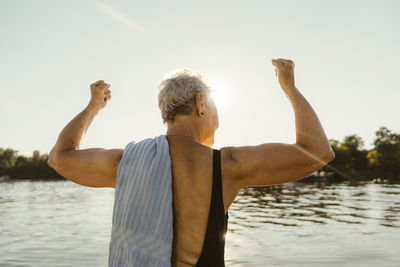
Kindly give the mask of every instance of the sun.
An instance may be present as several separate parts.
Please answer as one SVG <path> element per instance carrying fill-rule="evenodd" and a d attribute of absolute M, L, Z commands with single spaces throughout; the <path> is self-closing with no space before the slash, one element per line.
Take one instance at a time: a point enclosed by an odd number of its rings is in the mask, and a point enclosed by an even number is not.
<path fill-rule="evenodd" d="M 226 87 L 222 82 L 218 81 L 213 81 L 211 84 L 211 95 L 214 100 L 217 107 L 223 107 L 227 105 L 228 105 L 228 95 Z"/>

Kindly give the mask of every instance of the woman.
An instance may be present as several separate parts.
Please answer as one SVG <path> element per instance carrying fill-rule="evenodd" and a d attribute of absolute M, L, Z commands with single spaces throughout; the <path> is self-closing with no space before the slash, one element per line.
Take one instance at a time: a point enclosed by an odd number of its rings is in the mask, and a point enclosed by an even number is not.
<path fill-rule="evenodd" d="M 224 147 L 219 150 L 210 148 L 214 142 L 214 134 L 219 125 L 217 108 L 210 94 L 210 88 L 199 74 L 186 70 L 177 73 L 160 83 L 159 104 L 163 120 L 167 127 L 165 138 L 168 143 L 172 174 L 173 206 L 174 228 L 171 262 L 173 266 L 223 266 L 224 240 L 228 217 L 228 210 L 241 188 L 248 186 L 266 186 L 288 183 L 305 177 L 332 161 L 335 156 L 317 116 L 308 102 L 294 85 L 294 62 L 279 58 L 271 60 L 281 87 L 291 103 L 295 113 L 296 133 L 296 140 L 295 144 L 277 143 L 266 143 L 256 146 Z M 95 115 L 105 106 L 111 97 L 110 85 L 101 80 L 91 84 L 91 99 L 88 106 L 64 128 L 50 154 L 48 164 L 65 177 L 78 184 L 94 187 L 116 187 L 117 175 L 123 172 L 119 165 L 124 155 L 124 149 L 106 149 L 96 148 L 80 150 L 79 146 L 83 137 Z"/>

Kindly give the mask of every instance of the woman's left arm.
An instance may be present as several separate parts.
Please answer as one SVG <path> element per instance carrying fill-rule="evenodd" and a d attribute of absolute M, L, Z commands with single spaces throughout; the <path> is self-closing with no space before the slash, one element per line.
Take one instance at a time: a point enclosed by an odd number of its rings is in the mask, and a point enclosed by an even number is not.
<path fill-rule="evenodd" d="M 95 116 L 106 106 L 111 97 L 110 85 L 101 80 L 91 84 L 91 99 L 87 107 L 65 126 L 60 134 L 56 143 L 49 155 L 48 165 L 57 171 L 61 175 L 74 182 L 85 186 L 94 187 L 115 187 L 116 176 L 119 163 L 123 153 L 123 149 L 105 149 L 101 148 L 79 149 L 83 138 Z"/>

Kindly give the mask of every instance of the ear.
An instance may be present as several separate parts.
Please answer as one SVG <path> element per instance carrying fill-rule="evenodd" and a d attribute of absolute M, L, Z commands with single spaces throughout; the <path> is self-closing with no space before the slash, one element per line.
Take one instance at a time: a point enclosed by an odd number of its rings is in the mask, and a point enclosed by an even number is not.
<path fill-rule="evenodd" d="M 196 106 L 196 113 L 200 116 L 202 116 L 201 112 L 202 113 L 204 113 L 205 109 L 205 97 L 203 93 L 204 92 L 197 92 L 196 95 L 195 108 Z"/>

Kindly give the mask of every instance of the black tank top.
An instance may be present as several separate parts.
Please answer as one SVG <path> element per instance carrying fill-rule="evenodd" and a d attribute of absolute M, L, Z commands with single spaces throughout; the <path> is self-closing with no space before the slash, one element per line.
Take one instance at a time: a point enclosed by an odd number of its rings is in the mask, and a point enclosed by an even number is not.
<path fill-rule="evenodd" d="M 224 215 L 224 209 L 222 191 L 221 163 L 220 156 L 220 150 L 213 149 L 213 172 L 212 191 L 210 208 L 205 237 L 201 254 L 195 266 L 200 267 L 204 266 L 211 267 L 218 267 L 225 266 L 224 261 L 225 235 L 227 230 L 228 219 L 229 217 L 228 212 Z"/>

